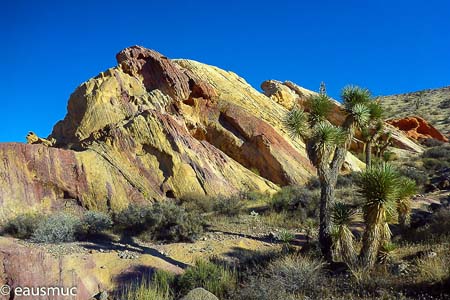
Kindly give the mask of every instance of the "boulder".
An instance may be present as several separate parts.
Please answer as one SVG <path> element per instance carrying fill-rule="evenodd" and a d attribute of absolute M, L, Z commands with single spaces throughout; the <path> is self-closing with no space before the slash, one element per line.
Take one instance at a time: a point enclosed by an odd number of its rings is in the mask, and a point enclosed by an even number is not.
<path fill-rule="evenodd" d="M 202 288 L 197 288 L 192 290 L 185 296 L 180 300 L 219 300 L 215 295 L 206 290 Z"/>

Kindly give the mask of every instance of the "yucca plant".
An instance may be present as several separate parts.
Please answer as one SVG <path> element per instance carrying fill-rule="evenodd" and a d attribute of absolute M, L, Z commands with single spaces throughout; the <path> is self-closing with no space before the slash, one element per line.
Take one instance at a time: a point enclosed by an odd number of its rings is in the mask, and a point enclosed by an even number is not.
<path fill-rule="evenodd" d="M 417 191 L 417 186 L 415 181 L 409 178 L 403 177 L 400 181 L 398 198 L 396 205 L 398 217 L 398 222 L 401 228 L 405 228 L 409 222 L 409 218 L 411 210 L 411 198 Z"/>
<path fill-rule="evenodd" d="M 285 120 L 285 124 L 292 137 L 300 137 L 305 143 L 308 156 L 311 162 L 316 168 L 321 187 L 320 212 L 319 235 L 319 241 L 322 253 L 328 261 L 332 261 L 332 226 L 330 216 L 330 209 L 335 199 L 335 188 L 339 172 L 345 160 L 348 148 L 353 138 L 354 134 L 355 128 L 363 128 L 370 118 L 370 111 L 369 106 L 371 102 L 371 96 L 368 90 L 353 86 L 349 86 L 344 88 L 341 94 L 343 105 L 343 109 L 346 116 L 344 123 L 340 126 L 333 125 L 327 120 L 334 105 L 331 99 L 323 93 L 311 96 L 306 103 L 306 111 L 300 108 L 295 108 L 289 112 Z"/>
<path fill-rule="evenodd" d="M 400 176 L 392 166 L 386 163 L 382 163 L 367 168 L 361 175 L 358 181 L 361 195 L 365 198 L 365 203 L 363 208 L 364 220 L 366 227 L 363 237 L 363 244 L 360 255 L 361 261 L 364 266 L 369 268 L 373 266 L 376 261 L 380 246 L 384 242 L 389 240 L 391 235 L 387 221 L 387 218 L 395 212 L 395 204 L 399 194 L 399 190 Z"/>
<path fill-rule="evenodd" d="M 333 234 L 334 248 L 337 255 L 345 262 L 350 265 L 353 265 L 356 260 L 356 252 L 354 246 L 354 236 L 350 229 L 350 226 L 359 220 L 359 215 L 357 209 L 341 202 L 338 202 L 333 205 L 331 217 L 333 222 Z"/>

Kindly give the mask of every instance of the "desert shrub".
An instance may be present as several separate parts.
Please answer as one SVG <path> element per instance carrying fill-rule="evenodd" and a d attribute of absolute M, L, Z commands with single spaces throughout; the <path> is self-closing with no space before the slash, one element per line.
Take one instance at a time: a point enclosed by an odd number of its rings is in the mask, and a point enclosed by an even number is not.
<path fill-rule="evenodd" d="M 33 232 L 32 239 L 37 242 L 48 243 L 53 243 L 72 242 L 76 240 L 76 236 L 80 229 L 81 224 L 80 219 L 72 215 L 64 213 L 59 213 L 49 216 L 41 221 L 35 231 Z"/>
<path fill-rule="evenodd" d="M 27 239 L 31 237 L 33 233 L 39 225 L 40 221 L 42 220 L 42 216 L 38 214 L 27 213 L 27 214 L 18 215 L 12 219 L 8 220 L 2 229 L 2 234 L 6 234 L 20 239 Z"/>
<path fill-rule="evenodd" d="M 444 160 L 436 158 L 424 158 L 423 161 L 424 167 L 428 170 L 433 171 L 437 171 L 450 167 L 450 163 Z"/>
<path fill-rule="evenodd" d="M 345 175 L 339 175 L 338 178 L 336 185 L 336 188 L 342 188 L 349 187 L 353 187 L 357 178 L 358 174 L 357 172 L 352 172 Z"/>
<path fill-rule="evenodd" d="M 187 211 L 196 211 L 202 213 L 209 213 L 213 211 L 215 203 L 215 199 L 209 196 L 204 195 L 200 194 L 187 194 L 180 199 L 181 204 L 185 207 Z"/>
<path fill-rule="evenodd" d="M 201 287 L 209 291 L 221 299 L 223 298 L 234 289 L 237 283 L 237 277 L 235 271 L 227 267 L 203 260 L 197 260 L 195 265 L 187 268 L 185 272 L 178 279 L 177 284 L 179 291 L 183 294 L 195 288 Z"/>
<path fill-rule="evenodd" d="M 428 147 L 436 147 L 441 146 L 445 143 L 443 142 L 433 138 L 428 138 L 421 141 L 421 144 Z"/>
<path fill-rule="evenodd" d="M 313 294 L 317 291 L 318 286 L 320 286 L 324 264 L 321 260 L 319 260 L 305 256 L 291 255 L 273 262 L 269 267 L 269 273 L 274 283 L 282 287 L 286 291 L 293 294 L 309 292 Z"/>
<path fill-rule="evenodd" d="M 153 240 L 158 240 L 174 242 L 183 241 L 194 241 L 203 231 L 203 225 L 199 215 L 194 213 L 187 212 L 183 207 L 179 206 L 172 202 L 159 202 L 154 204 L 153 205 L 148 218 L 157 222 L 147 225 L 147 232 Z"/>
<path fill-rule="evenodd" d="M 390 151 L 386 151 L 382 154 L 383 156 L 383 161 L 388 162 L 394 161 L 399 159 L 399 156 L 394 152 Z"/>
<path fill-rule="evenodd" d="M 150 213 L 151 211 L 151 205 L 146 205 L 130 204 L 127 208 L 113 215 L 113 219 L 116 230 L 121 231 L 126 231 L 132 234 L 138 234 L 146 230 L 149 226 L 153 226 L 157 220 L 153 220 Z"/>
<path fill-rule="evenodd" d="M 428 181 L 428 175 L 423 171 L 416 167 L 412 166 L 400 166 L 397 168 L 400 175 L 411 179 L 414 180 L 419 187 L 424 186 Z"/>
<path fill-rule="evenodd" d="M 449 235 L 450 233 L 450 208 L 442 208 L 433 213 L 432 218 L 429 224 L 429 230 L 431 234 L 440 236 L 445 235 Z"/>
<path fill-rule="evenodd" d="M 316 213 L 319 194 L 315 191 L 296 186 L 285 186 L 269 200 L 268 203 L 269 208 L 276 212 L 287 211 L 291 211 L 295 210 L 300 209 L 304 210 L 306 217 L 313 217 Z"/>
<path fill-rule="evenodd" d="M 446 144 L 443 144 L 443 145 L 436 147 L 431 148 L 425 151 L 422 155 L 422 157 L 427 158 L 442 159 L 446 160 L 450 160 L 450 146 Z"/>
<path fill-rule="evenodd" d="M 415 260 L 416 269 L 418 274 L 423 281 L 430 282 L 440 282 L 446 280 L 450 275 L 450 261 L 449 257 L 444 255 L 442 253 L 433 257 L 429 257 L 419 258 Z"/>
<path fill-rule="evenodd" d="M 231 217 L 236 216 L 242 213 L 244 206 L 244 202 L 237 196 L 232 196 L 228 197 L 218 197 L 214 205 L 214 212 L 218 214 L 227 216 Z"/>
<path fill-rule="evenodd" d="M 106 230 L 111 228 L 113 223 L 111 217 L 107 214 L 102 212 L 92 211 L 86 211 L 81 220 L 81 233 L 88 236 L 95 235 L 101 233 Z"/>
<path fill-rule="evenodd" d="M 309 190 L 313 190 L 320 189 L 320 181 L 318 177 L 316 176 L 314 176 L 309 179 L 306 185 L 306 186 Z"/>
<path fill-rule="evenodd" d="M 188 212 L 184 207 L 168 201 L 164 201 L 145 206 L 131 205 L 127 208 L 114 216 L 114 223 L 116 231 L 124 231 L 132 235 L 138 235 L 143 238 L 147 239 L 171 242 L 186 241 L 194 241 L 203 230 L 203 225 L 198 212 Z"/>
<path fill-rule="evenodd" d="M 324 283 L 323 269 L 324 265 L 322 261 L 306 256 L 291 255 L 277 259 L 270 263 L 268 267 L 263 270 L 259 270 L 256 275 L 252 275 L 245 281 L 242 288 L 236 291 L 233 299 L 264 300 L 291 299 L 310 299 L 309 296 L 313 299 L 322 296 L 322 292 Z"/>
<path fill-rule="evenodd" d="M 266 193 L 260 192 L 261 191 L 249 190 L 245 190 L 241 192 L 240 193 L 239 195 L 241 199 L 249 201 L 255 201 L 266 200 L 267 200 L 267 198 L 271 196 Z"/>
<path fill-rule="evenodd" d="M 443 101 L 438 105 L 438 108 L 442 109 L 446 109 L 450 108 L 450 99 L 447 99 Z"/>

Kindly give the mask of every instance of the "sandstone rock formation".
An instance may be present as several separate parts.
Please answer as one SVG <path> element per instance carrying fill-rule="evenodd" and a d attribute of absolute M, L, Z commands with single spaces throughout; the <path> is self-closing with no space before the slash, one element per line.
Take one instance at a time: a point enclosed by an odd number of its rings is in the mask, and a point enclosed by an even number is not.
<path fill-rule="evenodd" d="M 117 54 L 118 65 L 81 84 L 70 97 L 65 118 L 55 125 L 47 141 L 56 141 L 52 148 L 44 147 L 45 141 L 30 134 L 30 145 L 14 143 L 0 144 L 0 220 L 26 210 L 50 209 L 63 199 L 71 199 L 87 209 L 120 210 L 130 202 L 150 201 L 196 193 L 209 195 L 230 194 L 246 189 L 273 192 L 283 185 L 304 183 L 315 171 L 307 158 L 301 141 L 291 139 L 281 123 L 287 111 L 286 107 L 255 90 L 236 74 L 190 60 L 171 60 L 155 51 L 134 45 Z M 349 154 L 346 165 L 350 169 L 359 170 L 364 164 Z"/>
<path fill-rule="evenodd" d="M 34 132 L 29 132 L 26 137 L 27 143 L 30 144 L 42 144 L 46 146 L 52 146 L 57 142 L 53 139 L 49 140 L 38 137 Z"/>
<path fill-rule="evenodd" d="M 422 118 L 418 116 L 412 116 L 408 117 L 388 120 L 387 122 L 402 131 L 406 133 L 407 136 L 413 139 L 417 140 L 421 140 L 431 138 L 444 142 L 448 142 L 449 140 L 433 126 L 426 121 Z"/>

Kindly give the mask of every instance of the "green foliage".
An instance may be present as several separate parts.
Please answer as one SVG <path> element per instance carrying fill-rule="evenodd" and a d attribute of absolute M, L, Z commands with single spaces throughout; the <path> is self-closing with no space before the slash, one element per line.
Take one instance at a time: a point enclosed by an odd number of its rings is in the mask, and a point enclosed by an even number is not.
<path fill-rule="evenodd" d="M 95 235 L 100 233 L 111 228 L 113 224 L 111 217 L 107 214 L 102 212 L 92 211 L 88 211 L 84 213 L 84 214 L 81 220 L 81 232 L 88 236 Z"/>
<path fill-rule="evenodd" d="M 310 132 L 310 126 L 308 122 L 308 114 L 300 108 L 295 108 L 289 112 L 284 120 L 284 123 L 290 134 L 293 138 L 300 137 L 304 139 Z"/>
<path fill-rule="evenodd" d="M 194 241 L 203 231 L 203 225 L 199 215 L 195 212 L 189 212 L 183 207 L 171 202 L 168 201 L 164 202 L 159 202 L 145 206 L 131 205 L 127 208 L 114 216 L 114 220 L 116 231 L 125 231 L 130 234 L 137 235 L 154 240 L 175 242 L 182 241 Z"/>
<path fill-rule="evenodd" d="M 331 215 L 332 220 L 334 225 L 339 226 L 351 226 L 351 225 L 359 220 L 359 215 L 357 209 L 347 204 L 340 202 L 336 202 L 333 207 Z"/>
<path fill-rule="evenodd" d="M 151 227 L 155 226 L 159 222 L 159 218 L 155 219 L 151 212 L 152 206 L 150 205 L 146 205 L 130 204 L 127 208 L 113 215 L 114 225 L 117 231 L 126 231 L 132 234 L 137 234 L 141 233 Z"/>
<path fill-rule="evenodd" d="M 399 166 L 397 169 L 398 171 L 401 176 L 409 178 L 415 181 L 417 186 L 422 187 L 428 182 L 428 178 L 427 174 L 423 171 L 416 167 L 410 166 Z"/>
<path fill-rule="evenodd" d="M 6 234 L 20 239 L 27 239 L 31 237 L 33 233 L 39 225 L 43 217 L 38 214 L 29 213 L 25 214 L 19 215 L 8 221 L 3 227 L 2 230 L 2 234 Z"/>
<path fill-rule="evenodd" d="M 81 224 L 80 219 L 72 215 L 65 213 L 57 213 L 46 218 L 41 222 L 33 233 L 32 238 L 34 241 L 44 243 L 53 243 L 72 242 L 76 240 L 76 234 L 79 232 Z"/>
<path fill-rule="evenodd" d="M 386 204 L 397 199 L 399 179 L 399 175 L 393 166 L 386 163 L 377 164 L 361 173 L 361 177 L 357 182 L 360 188 L 359 192 L 367 199 L 366 206 L 372 206 L 380 204 Z"/>
<path fill-rule="evenodd" d="M 361 219 L 357 209 L 347 204 L 340 202 L 336 202 L 331 211 L 331 217 L 333 224 L 333 240 L 335 252 L 342 260 L 351 265 L 355 261 L 356 255 L 353 243 L 354 236 L 349 227 Z"/>
<path fill-rule="evenodd" d="M 316 141 L 315 146 L 315 150 L 323 152 L 327 148 L 338 146 L 344 144 L 347 134 L 342 128 L 333 125 L 327 121 L 321 121 L 316 124 L 313 128 L 313 134 L 312 139 Z"/>
<path fill-rule="evenodd" d="M 308 217 L 313 218 L 317 216 L 318 210 L 319 195 L 317 191 L 313 191 L 297 186 L 287 186 L 282 188 L 275 194 L 269 200 L 268 205 L 270 209 L 277 212 L 286 211 L 302 211 L 304 215 L 302 216 L 304 220 Z"/>
<path fill-rule="evenodd" d="M 177 284 L 181 293 L 183 294 L 195 288 L 202 287 L 222 299 L 223 298 L 234 289 L 237 283 L 237 276 L 235 271 L 223 266 L 215 264 L 209 261 L 201 260 L 197 260 L 194 266 L 188 267 L 182 275 L 178 279 Z"/>
<path fill-rule="evenodd" d="M 125 286 L 121 288 L 120 299 L 125 300 L 170 300 L 174 299 L 173 294 L 171 287 L 174 283 L 175 279 L 174 275 L 165 271 L 159 270 L 153 274 L 151 281 L 150 279 L 143 277 L 140 281 L 134 282 Z"/>
<path fill-rule="evenodd" d="M 186 208 L 187 211 L 195 211 L 201 213 L 208 213 L 213 212 L 215 203 L 215 199 L 209 196 L 201 194 L 190 194 L 183 196 L 180 200 L 182 205 Z"/>
<path fill-rule="evenodd" d="M 309 98 L 306 104 L 309 109 L 310 116 L 313 123 L 325 121 L 332 110 L 334 105 L 330 98 L 324 94 L 318 94 L 320 95 L 315 95 Z"/>
<path fill-rule="evenodd" d="M 443 144 L 443 145 L 431 148 L 426 150 L 422 155 L 422 157 L 427 158 L 442 159 L 446 160 L 450 160 L 450 146 L 446 144 Z"/>
<path fill-rule="evenodd" d="M 349 85 L 351 86 L 348 86 L 344 87 L 341 93 L 341 98 L 345 107 L 347 111 L 352 111 L 353 108 L 358 105 L 367 105 L 371 99 L 371 94 L 369 90 L 364 88 L 362 88 L 355 86 Z"/>
<path fill-rule="evenodd" d="M 236 216 L 242 213 L 244 206 L 244 202 L 237 196 L 231 196 L 229 197 L 218 197 L 216 201 L 215 202 L 213 210 L 218 214 L 227 216 L 231 217 Z"/>
<path fill-rule="evenodd" d="M 152 205 L 150 216 L 146 219 L 156 220 L 156 223 L 150 223 L 146 233 L 154 240 L 175 242 L 184 241 L 194 241 L 203 231 L 203 224 L 198 214 L 189 213 L 183 208 L 171 202 L 159 202 Z"/>
<path fill-rule="evenodd" d="M 434 158 L 425 158 L 423 159 L 422 159 L 424 167 L 428 170 L 434 172 L 442 170 L 450 167 L 450 162 L 445 161 L 445 160 Z"/>

